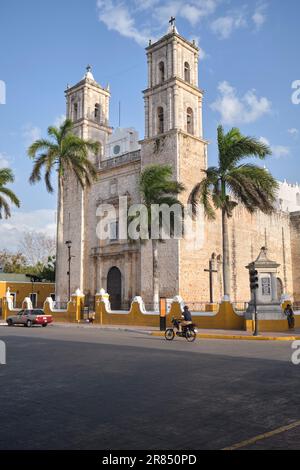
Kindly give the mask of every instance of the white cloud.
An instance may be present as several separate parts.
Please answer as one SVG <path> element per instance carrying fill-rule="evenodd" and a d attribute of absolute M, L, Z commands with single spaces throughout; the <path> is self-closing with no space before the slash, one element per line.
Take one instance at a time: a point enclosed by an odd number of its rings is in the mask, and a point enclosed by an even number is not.
<path fill-rule="evenodd" d="M 271 145 L 270 141 L 266 138 L 261 136 L 259 140 L 270 147 L 272 152 L 272 156 L 277 159 L 283 158 L 289 156 L 290 154 L 290 148 L 286 146 L 280 145 Z"/>
<path fill-rule="evenodd" d="M 29 123 L 22 127 L 22 135 L 24 142 L 24 146 L 28 147 L 36 140 L 40 139 L 42 134 L 42 133 L 40 128 Z"/>
<path fill-rule="evenodd" d="M 199 21 L 203 14 L 201 10 L 195 6 L 190 4 L 186 4 L 181 7 L 180 11 L 180 15 L 187 20 L 193 26 L 195 26 Z"/>
<path fill-rule="evenodd" d="M 211 23 L 211 28 L 214 33 L 221 39 L 228 39 L 235 30 L 245 27 L 247 23 L 243 15 L 239 14 L 241 15 L 234 16 L 236 15 L 230 16 L 225 16 L 218 18 Z"/>
<path fill-rule="evenodd" d="M 105 24 L 109 30 L 114 30 L 119 32 L 123 36 L 134 39 L 139 45 L 145 46 L 150 36 L 147 30 L 138 30 L 135 24 L 135 20 L 134 18 L 125 4 L 115 2 L 111 0 L 97 0 L 98 14 L 99 20 Z"/>
<path fill-rule="evenodd" d="M 260 30 L 261 28 L 265 23 L 267 19 L 266 11 L 267 7 L 267 4 L 263 3 L 259 3 L 261 4 L 258 4 L 252 17 L 256 30 Z"/>
<path fill-rule="evenodd" d="M 25 212 L 17 211 L 12 213 L 12 217 L 9 219 L 0 219 L 0 249 L 6 249 L 10 251 L 18 250 L 20 242 L 24 232 L 38 232 L 50 236 L 55 236 L 56 233 L 55 210 L 40 209 L 42 210 L 36 210 L 29 212 Z"/>
<path fill-rule="evenodd" d="M 264 115 L 270 112 L 272 104 L 266 97 L 257 97 L 255 90 L 249 90 L 244 96 L 239 97 L 235 88 L 226 81 L 220 83 L 218 87 L 219 95 L 213 104 L 211 104 L 211 109 L 220 113 L 222 123 L 230 125 L 235 125 L 251 123 L 256 121 Z"/>
<path fill-rule="evenodd" d="M 66 116 L 67 115 L 63 114 L 57 117 L 56 118 L 54 122 L 54 126 L 56 127 L 60 127 L 64 122 L 66 120 Z"/>
<path fill-rule="evenodd" d="M 6 168 L 10 167 L 10 161 L 8 155 L 4 153 L 0 153 L 0 168 Z"/>
<path fill-rule="evenodd" d="M 288 133 L 292 136 L 296 138 L 297 138 L 299 134 L 299 130 L 295 128 L 290 128 L 289 130 L 288 128 Z"/>
<path fill-rule="evenodd" d="M 198 45 L 199 49 L 199 59 L 201 60 L 205 60 L 208 56 L 208 55 L 204 49 L 203 49 L 199 46 Z"/>
<path fill-rule="evenodd" d="M 167 32 L 169 17 L 174 16 L 178 19 L 183 19 L 188 22 L 193 28 L 199 23 L 201 19 L 209 16 L 213 14 L 221 0 L 190 0 L 187 2 L 184 0 L 169 0 L 162 2 L 159 0 L 146 0 L 142 2 L 138 0 L 125 1 L 119 0 L 97 0 L 97 8 L 99 21 L 105 24 L 108 29 L 116 31 L 123 36 L 135 40 L 139 45 L 144 46 L 147 44 L 149 39 L 154 39 L 158 36 Z M 140 13 L 143 12 L 143 17 Z"/>
<path fill-rule="evenodd" d="M 191 42 L 195 41 L 195 43 L 199 49 L 199 58 L 200 60 L 204 60 L 210 56 L 206 53 L 206 52 L 200 45 L 201 43 L 200 36 L 193 36 L 189 38 L 190 43 Z"/>

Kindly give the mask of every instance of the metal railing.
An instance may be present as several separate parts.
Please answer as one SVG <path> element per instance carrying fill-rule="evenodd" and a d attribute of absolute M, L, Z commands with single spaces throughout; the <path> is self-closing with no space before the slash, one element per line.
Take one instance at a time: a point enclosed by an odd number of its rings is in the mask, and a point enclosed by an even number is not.
<path fill-rule="evenodd" d="M 208 302 L 188 302 L 184 300 L 185 306 L 186 304 L 189 308 L 191 312 L 205 312 L 206 310 L 206 305 L 210 303 Z"/>
<path fill-rule="evenodd" d="M 189 302 L 184 300 L 184 302 L 189 308 L 191 312 L 206 312 L 206 306 L 210 304 L 210 302 L 209 301 L 205 302 L 201 301 L 193 301 Z M 241 301 L 236 301 L 238 302 L 233 302 L 232 304 L 234 308 L 237 312 L 244 312 L 248 309 L 249 302 Z M 220 302 L 216 302 L 217 305 Z"/>
<path fill-rule="evenodd" d="M 235 310 L 235 311 L 240 312 L 244 312 L 248 309 L 249 303 L 250 302 L 240 301 L 238 302 L 233 302 L 233 306 Z"/>
<path fill-rule="evenodd" d="M 140 150 L 136 150 L 138 151 L 131 152 L 121 155 L 117 157 L 110 158 L 99 163 L 99 169 L 105 169 L 112 168 L 125 164 L 137 161 L 139 161 L 141 157 L 140 154 Z"/>
<path fill-rule="evenodd" d="M 53 306 L 55 310 L 66 310 L 67 308 L 68 302 L 66 301 L 64 302 L 54 301 L 54 305 Z"/>

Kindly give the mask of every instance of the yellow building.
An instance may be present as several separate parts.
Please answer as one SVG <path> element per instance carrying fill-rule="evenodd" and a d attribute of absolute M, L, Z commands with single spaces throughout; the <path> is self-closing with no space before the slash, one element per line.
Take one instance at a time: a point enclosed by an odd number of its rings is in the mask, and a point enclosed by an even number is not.
<path fill-rule="evenodd" d="M 54 300 L 55 292 L 55 283 L 45 282 L 30 282 L 30 279 L 25 274 L 5 273 L 0 273 L 0 316 L 2 311 L 2 299 L 5 295 L 9 287 L 10 292 L 14 299 L 14 308 L 22 308 L 22 303 L 25 297 L 30 297 L 34 308 L 42 308 L 47 297 L 52 297 Z"/>

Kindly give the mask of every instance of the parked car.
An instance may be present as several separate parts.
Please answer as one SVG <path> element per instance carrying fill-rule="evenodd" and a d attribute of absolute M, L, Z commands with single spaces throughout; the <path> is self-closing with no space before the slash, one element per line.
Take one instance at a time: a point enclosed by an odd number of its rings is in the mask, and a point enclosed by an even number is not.
<path fill-rule="evenodd" d="M 53 318 L 52 315 L 45 315 L 43 310 L 21 310 L 17 315 L 11 316 L 6 319 L 8 326 L 19 325 L 23 325 L 27 327 L 30 327 L 34 325 L 40 325 L 45 328 L 48 324 L 53 322 Z"/>

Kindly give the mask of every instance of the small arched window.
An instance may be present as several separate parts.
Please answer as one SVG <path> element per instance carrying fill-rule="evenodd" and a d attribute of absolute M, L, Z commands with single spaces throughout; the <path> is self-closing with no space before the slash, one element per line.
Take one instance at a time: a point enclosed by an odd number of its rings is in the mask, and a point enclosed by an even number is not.
<path fill-rule="evenodd" d="M 158 107 L 157 113 L 158 125 L 158 134 L 160 134 L 164 132 L 164 111 L 162 107 Z"/>
<path fill-rule="evenodd" d="M 78 103 L 74 103 L 73 108 L 73 119 L 75 122 L 78 118 Z"/>
<path fill-rule="evenodd" d="M 184 65 L 184 79 L 185 81 L 190 83 L 190 66 L 188 62 L 185 62 Z"/>
<path fill-rule="evenodd" d="M 165 81 L 165 65 L 163 61 L 162 60 L 159 64 L 158 68 L 159 70 L 159 83 L 161 83 Z"/>
<path fill-rule="evenodd" d="M 300 193 L 297 193 L 296 196 L 296 203 L 299 207 L 300 205 Z"/>
<path fill-rule="evenodd" d="M 192 134 L 194 134 L 194 119 L 193 112 L 192 108 L 189 107 L 187 110 L 187 133 Z"/>
<path fill-rule="evenodd" d="M 100 106 L 97 102 L 95 105 L 94 112 L 94 118 L 96 121 L 100 121 Z"/>

